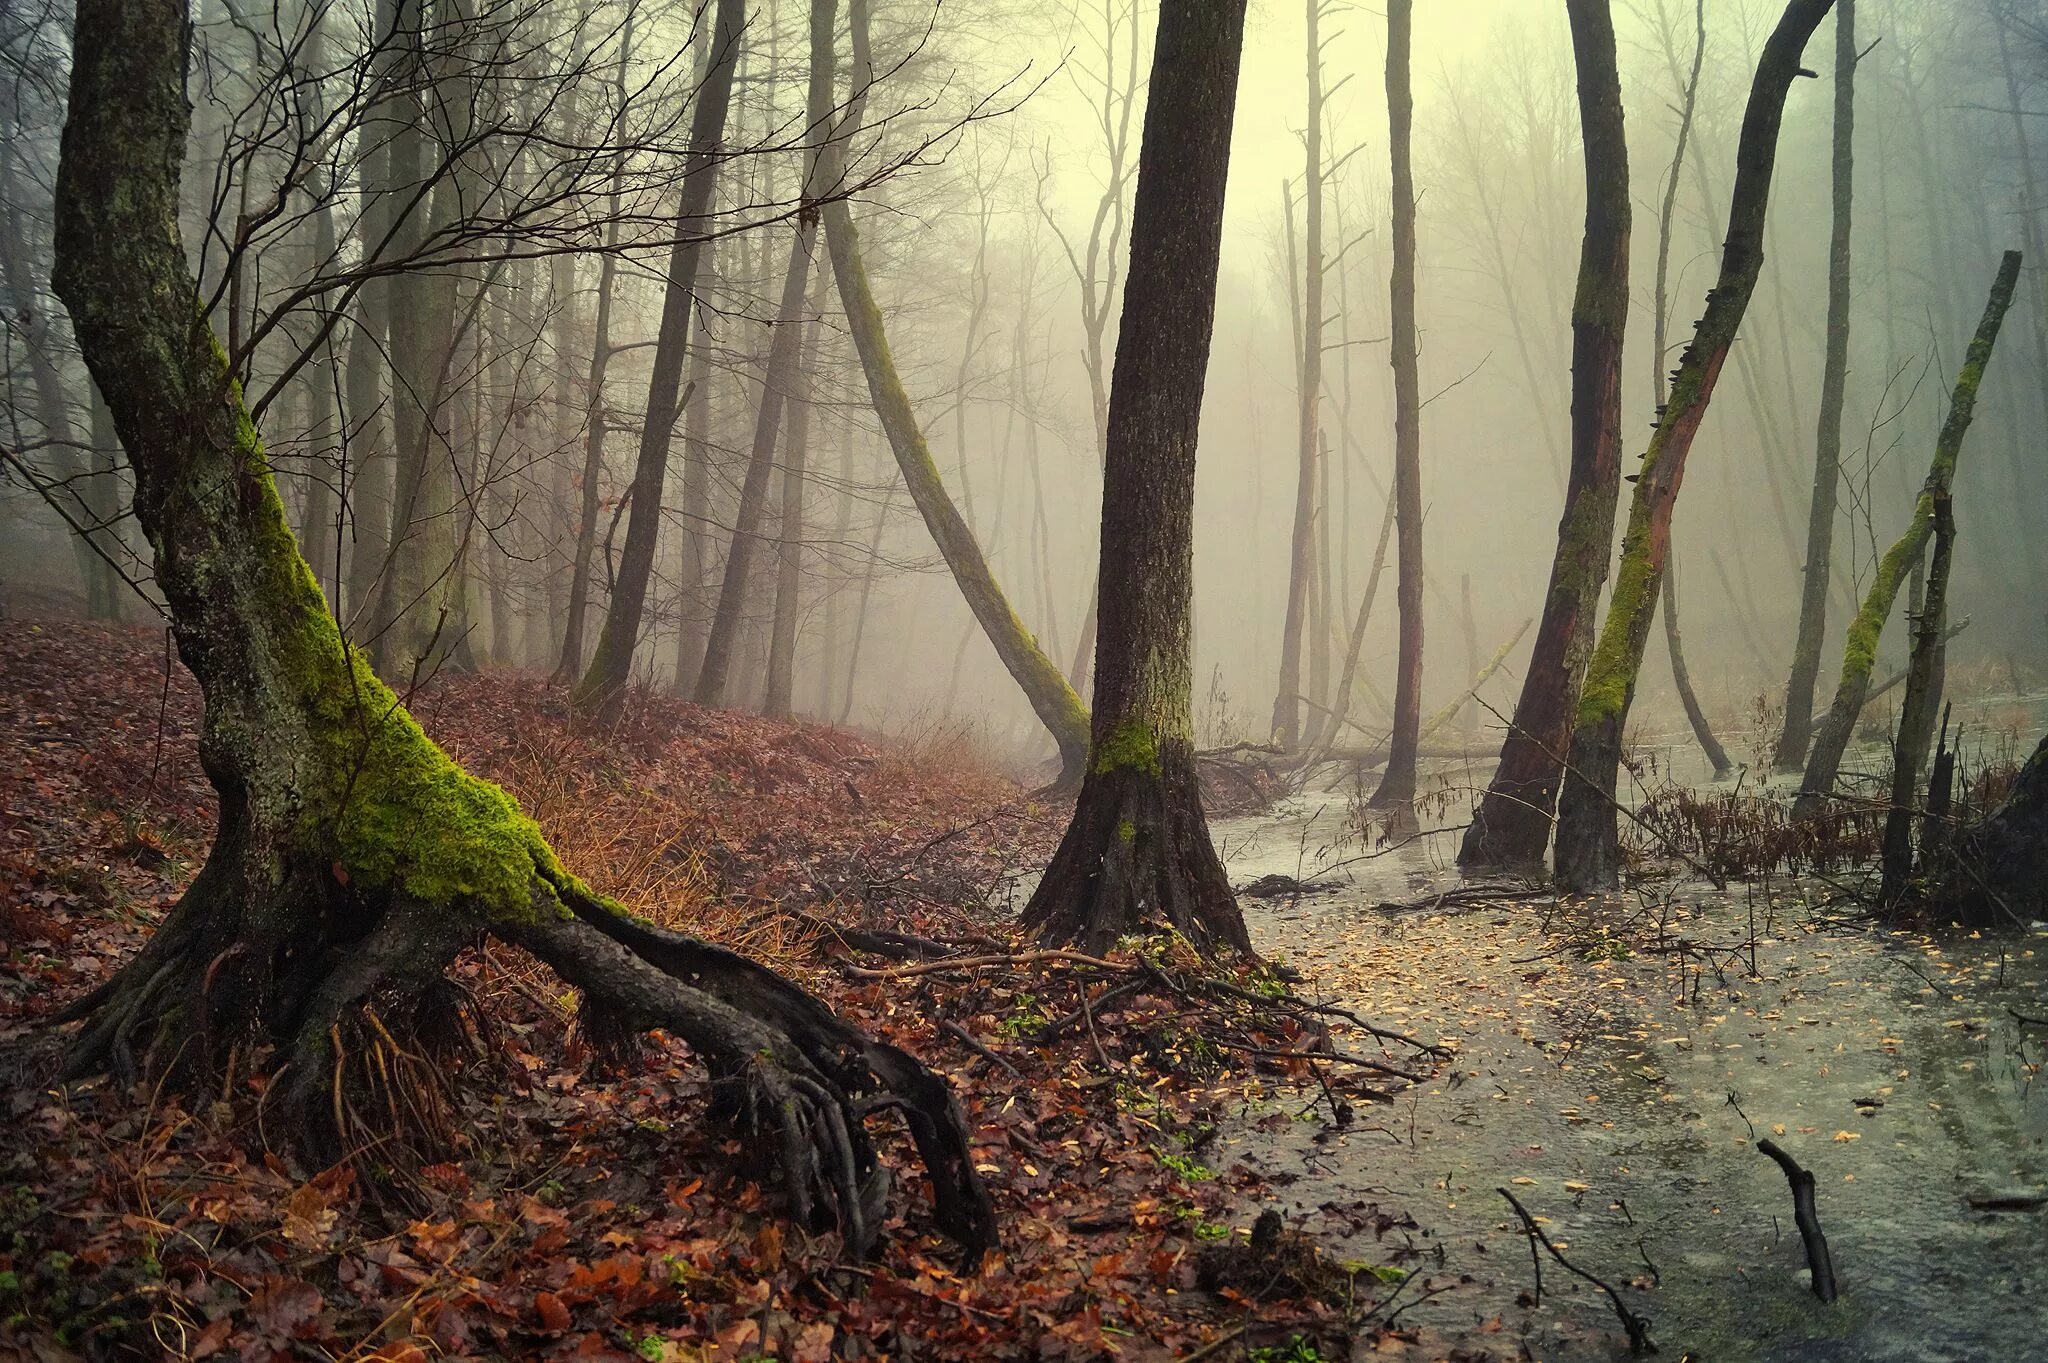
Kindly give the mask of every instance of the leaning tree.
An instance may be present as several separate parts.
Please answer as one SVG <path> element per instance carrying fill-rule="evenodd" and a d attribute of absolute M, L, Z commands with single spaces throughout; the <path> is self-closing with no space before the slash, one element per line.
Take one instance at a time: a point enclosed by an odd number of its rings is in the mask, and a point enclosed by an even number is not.
<path fill-rule="evenodd" d="M 1548 844 L 1562 761 L 1593 640 L 1599 596 L 1606 580 L 1620 483 L 1622 362 L 1627 318 L 1631 215 L 1625 119 L 1611 10 L 1607 0 L 1572 0 L 1568 7 L 1576 67 L 1586 190 L 1580 268 L 1572 315 L 1571 451 L 1569 481 L 1541 622 L 1496 773 L 1475 811 L 1457 858 L 1462 867 L 1538 865 Z"/>
<path fill-rule="evenodd" d="M 429 1099 L 452 1003 L 444 968 L 464 946 L 490 936 L 528 948 L 582 994 L 586 1016 L 615 1035 L 661 1027 L 686 1041 L 711 1068 L 718 1111 L 756 1132 L 802 1220 L 834 1215 L 854 1252 L 867 1250 L 881 1227 L 887 1180 L 862 1127 L 868 1110 L 900 1105 L 933 1181 L 939 1225 L 970 1247 L 995 1242 L 992 1208 L 971 1164 L 963 1120 L 946 1084 L 903 1051 L 865 1037 L 804 991 L 747 958 L 637 920 L 568 873 L 534 824 L 503 791 L 466 773 L 434 744 L 341 633 L 289 529 L 262 442 L 204 315 L 178 226 L 178 187 L 191 114 L 184 87 L 189 29 L 184 0 L 81 0 L 56 199 L 57 284 L 135 471 L 135 515 L 149 541 L 181 655 L 206 697 L 200 755 L 221 807 L 213 849 L 199 875 L 138 956 L 68 1013 L 67 1073 L 147 1074 L 194 1088 L 261 1067 L 273 1075 L 268 1102 L 293 1106 L 309 1139 L 330 1149 L 367 1148 L 370 1084 L 409 1086 Z"/>
<path fill-rule="evenodd" d="M 1142 926 L 1170 925 L 1205 952 L 1229 947 L 1250 955 L 1250 942 L 1202 813 L 1192 740 L 1190 632 L 1194 481 L 1198 428 L 1211 341 L 1225 193 L 1246 0 L 1163 0 L 1139 158 L 1127 279 L 1109 405 L 1101 528 L 1099 623 L 1090 759 L 1069 827 L 1023 917 L 1042 938 L 1098 950 Z"/>
<path fill-rule="evenodd" d="M 1557 881 L 1568 890 L 1591 891 L 1618 886 L 1620 865 L 1617 792 L 1626 725 L 1657 604 L 1669 547 L 1671 520 L 1689 454 L 1756 287 L 1764 259 L 1764 229 L 1784 107 L 1807 42 L 1835 0 L 1789 0 L 1758 59 L 1738 140 L 1736 174 L 1719 272 L 1699 322 L 1672 379 L 1669 396 L 1639 466 L 1609 605 L 1582 684 L 1558 802 L 1554 866 Z"/>

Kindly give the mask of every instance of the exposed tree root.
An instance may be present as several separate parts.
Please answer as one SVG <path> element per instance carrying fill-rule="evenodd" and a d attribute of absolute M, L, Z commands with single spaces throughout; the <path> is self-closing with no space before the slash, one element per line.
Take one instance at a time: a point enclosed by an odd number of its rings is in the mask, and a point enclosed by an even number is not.
<path fill-rule="evenodd" d="M 62 1075 L 70 1080 L 105 1073 L 124 1086 L 147 1076 L 191 1091 L 219 1093 L 253 1063 L 276 1077 L 263 1102 L 266 1124 L 329 1159 L 373 1147 L 402 1167 L 409 1149 L 445 1150 L 456 1138 L 444 1061 L 452 1043 L 479 1035 L 444 972 L 457 953 L 480 936 L 477 914 L 395 896 L 359 937 L 292 952 L 267 951 L 248 929 L 254 915 L 233 913 L 204 889 L 196 883 L 144 952 L 67 1016 L 82 1024 L 61 1054 Z M 901 1110 L 932 1180 L 937 1225 L 974 1252 L 996 1245 L 994 1211 L 974 1169 L 964 1118 L 946 1083 L 904 1051 L 865 1036 L 799 987 L 742 956 L 632 919 L 573 880 L 539 875 L 531 915 L 487 920 L 482 932 L 528 949 L 584 994 L 585 1014 L 602 1030 L 622 1037 L 661 1028 L 690 1044 L 714 1074 L 714 1116 L 738 1122 L 784 1188 L 793 1218 L 812 1228 L 835 1223 L 854 1257 L 871 1252 L 884 1222 L 890 1181 L 865 1131 L 865 1117 L 890 1106 Z M 328 912 L 299 920 L 330 927 L 339 917 Z"/>

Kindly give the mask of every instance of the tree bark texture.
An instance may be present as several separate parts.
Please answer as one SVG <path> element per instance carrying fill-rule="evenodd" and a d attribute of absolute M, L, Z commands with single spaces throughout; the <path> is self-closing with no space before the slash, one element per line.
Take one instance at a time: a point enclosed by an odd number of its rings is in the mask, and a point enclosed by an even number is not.
<path fill-rule="evenodd" d="M 1101 528 L 1100 613 L 1093 715 L 1093 751 L 1069 827 L 1023 916 L 1024 924 L 1044 939 L 1100 950 L 1128 933 L 1171 927 L 1204 952 L 1251 952 L 1249 937 L 1205 824 L 1193 758 L 1190 634 L 1196 445 L 1212 332 L 1226 184 L 1246 0 L 1163 0 L 1139 158 L 1130 259 L 1111 390 Z"/>

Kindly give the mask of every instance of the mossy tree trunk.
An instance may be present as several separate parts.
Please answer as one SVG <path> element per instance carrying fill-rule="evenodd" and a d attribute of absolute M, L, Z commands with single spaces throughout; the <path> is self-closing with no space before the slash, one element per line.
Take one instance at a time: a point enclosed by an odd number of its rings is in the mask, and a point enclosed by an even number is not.
<path fill-rule="evenodd" d="M 2006 252 L 1958 376 L 1927 476 L 1906 530 L 1880 558 L 1862 605 L 1849 624 L 1841 673 L 1831 707 L 1815 731 L 1799 793 L 1794 802 L 1795 818 L 1817 814 L 1828 797 L 1869 690 L 1878 644 L 1902 586 L 1921 560 L 1933 532 L 1937 500 L 1948 497 L 1963 443 L 1972 420 L 1977 394 L 2019 279 L 2021 253 Z"/>
<path fill-rule="evenodd" d="M 681 408 L 681 384 L 718 164 L 724 153 L 723 144 L 746 9 L 745 0 L 719 0 L 714 9 L 711 57 L 705 79 L 698 85 L 676 221 L 676 239 L 670 258 L 631 493 L 632 503 L 611 601 L 590 664 L 573 692 L 578 710 L 604 721 L 616 718 L 629 682 L 658 541 L 670 443 Z"/>
<path fill-rule="evenodd" d="M 1835 12 L 1834 119 L 1832 142 L 1832 207 L 1825 348 L 1800 610 L 1782 728 L 1774 759 L 1781 769 L 1800 767 L 1811 735 L 1809 725 L 1825 633 L 1834 531 L 1841 477 L 1840 459 L 1850 332 L 1851 255 L 1854 154 L 1854 96 L 1856 67 L 1855 0 L 1837 0 Z"/>
<path fill-rule="evenodd" d="M 824 228 L 838 292 L 874 406 L 911 497 L 967 603 L 1006 668 L 1059 748 L 1062 785 L 1077 783 L 1088 761 L 1090 717 L 1075 691 L 1014 612 L 973 535 L 948 494 L 890 352 L 883 318 L 867 275 L 856 230 L 846 200 L 838 195 L 845 147 L 859 127 L 866 86 L 874 78 L 868 38 L 868 7 L 864 0 L 850 0 L 849 15 L 852 38 L 852 94 L 838 132 L 828 145 L 828 168 L 822 175 Z"/>
<path fill-rule="evenodd" d="M 1396 597 L 1398 628 L 1396 679 L 1388 760 L 1370 804 L 1375 808 L 1395 811 L 1398 817 L 1412 814 L 1417 777 L 1424 645 L 1422 521 L 1420 446 L 1419 339 L 1416 320 L 1416 204 L 1412 168 L 1413 105 L 1411 75 L 1412 0 L 1391 0 L 1387 7 L 1388 47 L 1385 66 L 1392 178 L 1392 267 L 1390 285 L 1391 355 L 1395 401 L 1394 496 L 1396 507 Z"/>
<path fill-rule="evenodd" d="M 1100 544 L 1100 612 L 1093 714 L 1093 752 L 1069 827 L 1024 914 L 1024 924 L 1044 939 L 1100 950 L 1130 932 L 1174 928 L 1201 950 L 1252 952 L 1247 932 L 1206 827 L 1193 760 L 1190 639 L 1196 446 L 1213 322 L 1225 190 L 1246 0 L 1163 0 L 1134 196 L 1130 259 L 1111 389 Z"/>
<path fill-rule="evenodd" d="M 1764 228 L 1783 108 L 1806 43 L 1834 0 L 1790 0 L 1759 57 L 1738 142 L 1736 176 L 1720 270 L 1704 313 L 1673 377 L 1670 397 L 1639 468 L 1608 613 L 1598 636 L 1578 703 L 1558 809 L 1555 870 L 1559 884 L 1576 892 L 1612 888 L 1620 881 L 1616 795 L 1624 729 L 1657 605 L 1668 547 L 1671 518 L 1689 454 L 1759 278 L 1763 258 Z"/>
<path fill-rule="evenodd" d="M 389 1146 L 386 1113 L 410 1096 L 428 1135 L 445 1112 L 446 1055 L 434 1049 L 452 1002 L 442 971 L 459 948 L 489 935 L 530 949 L 582 992 L 585 1012 L 615 1032 L 663 1028 L 684 1039 L 712 1068 L 719 1094 L 781 1170 L 794 1211 L 807 1220 L 834 1214 L 853 1251 L 866 1250 L 879 1230 L 886 1182 L 862 1128 L 865 1094 L 899 1099 L 934 1184 L 940 1226 L 975 1248 L 994 1243 L 993 1215 L 972 1167 L 961 1118 L 944 1084 L 901 1050 L 868 1040 L 795 986 L 740 956 L 636 921 L 565 871 L 533 822 L 498 788 L 468 775 L 431 742 L 338 627 L 291 534 L 264 451 L 200 306 L 175 217 L 190 112 L 183 90 L 188 20 L 182 0 L 84 0 L 77 8 L 70 100 L 57 191 L 57 283 L 135 470 L 135 515 L 150 545 L 181 655 L 205 695 L 200 759 L 219 796 L 219 827 L 205 867 L 139 955 L 69 1012 L 68 1073 L 148 1076 L 214 1093 L 225 1075 L 269 1071 L 268 1103 L 307 1144 L 328 1154 Z"/>
<path fill-rule="evenodd" d="M 1586 185 L 1586 207 L 1578 286 L 1572 317 L 1571 463 L 1557 546 L 1532 656 L 1503 747 L 1499 766 L 1468 827 L 1459 854 L 1460 866 L 1529 868 L 1540 864 L 1548 844 L 1561 767 L 1592 641 L 1599 598 L 1607 573 L 1619 487 L 1622 359 L 1627 313 L 1631 215 L 1625 122 L 1611 13 L 1607 0 L 1572 0 L 1569 11 L 1577 70 Z"/>

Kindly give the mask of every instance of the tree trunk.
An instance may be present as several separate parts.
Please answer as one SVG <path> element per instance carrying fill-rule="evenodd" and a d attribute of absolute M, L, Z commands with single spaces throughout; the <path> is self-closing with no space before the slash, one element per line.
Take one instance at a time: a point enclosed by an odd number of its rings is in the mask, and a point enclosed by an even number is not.
<path fill-rule="evenodd" d="M 1825 631 L 1834 532 L 1840 481 L 1840 458 L 1850 330 L 1851 246 L 1854 152 L 1854 89 L 1856 65 L 1855 0 L 1836 0 L 1834 120 L 1832 147 L 1832 221 L 1829 258 L 1827 330 L 1799 621 L 1785 705 L 1784 723 L 1774 759 L 1780 768 L 1796 768 L 1802 763 L 1810 737 L 1806 719 L 1811 714 Z"/>
<path fill-rule="evenodd" d="M 1390 287 L 1391 353 L 1395 394 L 1394 492 L 1397 530 L 1398 659 L 1388 762 L 1370 804 L 1403 815 L 1411 812 L 1416 788 L 1423 664 L 1423 566 L 1420 443 L 1419 344 L 1416 322 L 1416 204 L 1411 161 L 1412 112 L 1410 45 L 1413 0 L 1390 0 L 1387 11 L 1389 33 L 1386 71 L 1392 175 L 1392 275 Z"/>
<path fill-rule="evenodd" d="M 1694 690 L 1685 657 L 1679 622 L 1675 561 L 1667 560 L 1661 590 L 1661 609 L 1665 638 L 1675 686 L 1690 727 L 1710 765 L 1715 779 L 1724 778 L 1733 768 L 1725 750 L 1713 732 Z"/>
<path fill-rule="evenodd" d="M 1600 593 L 1607 575 L 1619 487 L 1622 359 L 1628 304 L 1628 265 L 1631 222 L 1626 134 L 1613 28 L 1608 0 L 1572 0 L 1570 10 L 1578 83 L 1586 185 L 1586 212 L 1572 329 L 1571 467 L 1556 551 L 1530 663 L 1494 776 L 1463 838 L 1458 860 L 1461 867 L 1532 867 L 1541 863 L 1549 839 L 1562 762 L 1591 646 Z"/>
<path fill-rule="evenodd" d="M 1619 844 L 1615 798 L 1625 725 L 1660 590 L 1672 515 L 1685 463 L 1757 282 L 1763 259 L 1764 224 L 1784 105 L 1806 42 L 1834 0 L 1791 0 L 1759 57 L 1738 143 L 1737 171 L 1719 277 L 1672 381 L 1671 394 L 1638 472 L 1612 597 L 1578 702 L 1558 811 L 1556 874 L 1564 888 L 1581 892 L 1614 887 L 1619 883 Z"/>
<path fill-rule="evenodd" d="M 832 197 L 823 206 L 824 226 L 839 295 L 875 407 L 912 498 L 969 605 L 997 653 L 1060 749 L 1062 785 L 1077 781 L 1088 762 L 1090 724 L 1086 707 L 1012 610 L 974 538 L 947 493 L 889 351 L 883 320 L 862 261 L 858 238 L 846 201 Z M 844 145 L 858 126 L 859 106 L 873 67 L 867 53 L 867 8 L 865 0 L 853 0 L 848 9 L 854 40 L 854 95 L 840 131 L 830 147 L 832 172 L 821 179 L 828 192 L 837 191 Z"/>
<path fill-rule="evenodd" d="M 1794 801 L 1794 817 L 1811 817 L 1832 793 L 1834 781 L 1868 691 L 1879 641 L 1905 579 L 1920 559 L 1932 534 L 1936 503 L 1951 491 L 1959 453 L 1973 416 L 1978 391 L 2016 287 L 2021 263 L 2021 253 L 2006 252 L 1983 314 L 1962 365 L 1928 473 L 1907 529 L 1880 559 L 1861 607 L 1849 625 L 1841 674 L 1830 710 L 1815 732 L 1799 794 Z"/>
<path fill-rule="evenodd" d="M 1332 700 L 1332 712 L 1324 740 L 1326 749 L 1342 741 L 1343 728 L 1347 722 L 1358 674 L 1357 670 L 1364 638 L 1380 583 L 1394 521 L 1395 501 L 1389 494 L 1383 515 L 1373 560 L 1350 635 L 1344 661 Z"/>
<path fill-rule="evenodd" d="M 1945 490 L 1934 498 L 1931 562 L 1927 572 L 1925 592 L 1913 622 L 1913 644 L 1895 744 L 1889 808 L 1883 837 L 1881 902 L 1888 906 L 1899 903 L 1907 887 L 1913 863 L 1913 826 L 1919 811 L 1919 778 L 1927 758 L 1940 698 L 1946 596 L 1955 532 L 1951 498 Z"/>
<path fill-rule="evenodd" d="M 202 749 L 221 807 L 207 864 L 140 955 L 68 1013 L 83 1026 L 68 1042 L 67 1073 L 157 1078 L 203 1094 L 242 1064 L 270 1068 L 269 1105 L 304 1147 L 326 1156 L 407 1146 L 378 1114 L 408 1103 L 428 1138 L 443 1118 L 448 1049 L 433 1049 L 453 1006 L 442 971 L 460 947 L 485 935 L 528 948 L 583 994 L 585 1009 L 626 1030 L 667 1029 L 707 1060 L 722 1095 L 779 1169 L 799 1220 L 834 1215 L 851 1253 L 865 1253 L 881 1230 L 887 1184 L 863 1128 L 869 1095 L 900 1103 L 935 1188 L 939 1225 L 972 1250 L 994 1245 L 993 1211 L 974 1173 L 962 1118 L 944 1083 L 901 1050 L 866 1039 L 797 987 L 740 956 L 636 921 L 567 874 L 534 825 L 500 789 L 469 776 L 432 743 L 339 631 L 289 530 L 263 448 L 198 303 L 174 217 L 190 113 L 183 94 L 188 20 L 181 0 L 82 0 L 77 9 L 69 109 L 57 190 L 57 282 L 136 472 L 135 513 L 151 545 L 181 655 L 205 695 Z"/>
<path fill-rule="evenodd" d="M 698 88 L 676 222 L 676 243 L 671 253 L 633 484 L 627 533 L 610 605 L 591 663 L 573 692 L 578 710 L 606 721 L 616 717 L 628 684 L 658 540 L 669 448 L 680 407 L 680 389 L 717 166 L 720 160 L 745 14 L 745 0 L 716 0 L 710 65 Z"/>
<path fill-rule="evenodd" d="M 800 223 L 790 248 L 769 355 L 764 369 L 761 402 L 757 410 L 751 450 L 733 526 L 719 600 L 708 636 L 694 696 L 699 705 L 724 705 L 746 606 L 754 553 L 761 533 L 783 411 L 799 379 L 800 359 L 806 329 L 805 294 L 814 254 L 815 218 Z M 826 68 L 824 102 L 829 110 L 831 69 Z M 811 125 L 825 136 L 819 119 Z M 832 0 L 813 0 L 813 4 L 830 4 Z M 824 25 L 829 45 L 830 21 Z"/>
<path fill-rule="evenodd" d="M 685 411 L 682 580 L 678 589 L 679 611 L 673 692 L 680 697 L 693 694 L 701 669 L 707 621 L 704 609 L 711 536 L 710 505 L 710 391 L 713 372 L 709 338 L 700 332 L 693 348 Z"/>
<path fill-rule="evenodd" d="M 1655 410 L 1662 412 L 1666 399 L 1664 359 L 1668 351 L 1668 281 L 1670 252 L 1678 182 L 1684 167 L 1695 112 L 1706 38 L 1705 0 L 1695 0 L 1695 50 L 1690 74 L 1685 83 L 1677 136 L 1659 214 L 1658 243 L 1653 306 L 1653 351 L 1651 367 Z M 1668 559 L 1661 594 L 1661 612 L 1674 685 L 1689 723 L 1718 780 L 1731 769 L 1726 752 L 1714 734 L 1694 690 L 1685 657 L 1679 620 L 1675 562 Z"/>
<path fill-rule="evenodd" d="M 591 347 L 580 422 L 583 450 L 567 595 L 564 607 L 561 649 L 552 679 L 555 684 L 570 685 L 581 676 L 585 663 L 585 629 L 590 602 L 592 571 L 604 475 L 605 447 L 609 421 L 605 390 L 613 347 L 610 336 L 610 320 L 616 286 L 617 250 L 626 159 L 622 153 L 614 160 L 603 251 L 600 256 Z M 615 89 L 622 103 L 627 97 L 627 74 L 633 46 L 634 13 L 630 10 L 622 23 Z M 569 301 L 564 297 L 557 305 L 566 309 Z M 565 396 L 569 387 L 565 375 L 562 380 Z"/>
<path fill-rule="evenodd" d="M 393 474 L 385 385 L 390 296 L 395 280 L 373 275 L 359 288 L 344 364 L 344 467 L 349 471 L 341 492 L 350 535 L 345 614 L 340 615 L 351 638 L 370 627 L 381 593 L 381 581 L 389 554 Z M 394 103 L 395 67 L 403 43 L 398 34 L 399 0 L 376 0 L 374 28 L 378 49 L 371 80 L 376 96 L 365 111 L 354 158 L 358 168 L 358 255 L 365 264 L 378 264 L 391 245 L 393 188 L 390 141 L 406 113 Z"/>
<path fill-rule="evenodd" d="M 1193 758 L 1189 635 L 1197 435 L 1213 325 L 1225 190 L 1246 0 L 1163 0 L 1139 157 L 1128 274 L 1111 391 L 1101 527 L 1101 614 L 1093 714 L 1094 751 L 1067 831 L 1022 918 L 1042 939 L 1100 950 L 1131 932 L 1173 928 L 1204 952 L 1251 952 L 1249 937 L 1204 820 Z"/>
<path fill-rule="evenodd" d="M 102 512 L 106 499 L 96 440 L 93 459 L 81 456 L 70 400 L 53 345 L 55 338 L 50 323 L 56 309 L 43 306 L 40 287 L 27 258 L 28 245 L 13 168 L 17 147 L 12 126 L 0 125 L 0 285 L 12 299 L 12 311 L 27 323 L 26 353 L 37 416 L 53 467 L 43 495 L 54 503 L 73 528 L 70 541 L 88 619 L 116 619 L 119 597 L 114 575 L 103 556 L 118 552 L 118 535 Z"/>
<path fill-rule="evenodd" d="M 1300 280 L 1300 303 L 1296 310 L 1297 482 L 1279 677 L 1272 722 L 1272 741 L 1290 751 L 1302 742 L 1301 712 L 1303 636 L 1311 587 L 1322 376 L 1323 286 L 1322 198 L 1322 46 L 1319 20 L 1326 0 L 1305 0 L 1307 97 L 1303 186 L 1305 240 L 1300 274 L 1293 269 L 1291 198 L 1288 203 L 1290 290 Z"/>
<path fill-rule="evenodd" d="M 806 286 L 813 266 L 818 225 L 815 212 L 800 213 L 785 269 L 748 462 L 734 522 L 720 596 L 707 638 L 693 698 L 700 704 L 723 705 L 747 602 L 752 562 L 767 499 L 783 412 L 800 374 L 804 338 L 810 326 L 805 309 Z M 841 131 L 833 126 L 836 0 L 811 0 L 809 77 L 807 93 L 807 135 L 815 140 L 805 164 L 802 195 L 807 203 L 836 186 L 837 155 L 827 155 Z"/>
<path fill-rule="evenodd" d="M 806 334 L 789 397 L 791 408 L 780 497 L 780 529 L 777 545 L 778 560 L 764 711 L 769 717 L 786 718 L 793 714 L 795 658 L 803 579 L 802 559 L 809 437 L 813 412 L 811 397 L 815 381 L 824 282 L 821 274 L 808 302 L 802 329 Z"/>
<path fill-rule="evenodd" d="M 455 501 L 452 450 L 444 424 L 456 306 L 456 279 L 452 271 L 413 270 L 394 278 L 387 296 L 395 461 L 387 555 L 367 642 L 376 665 L 390 673 L 432 665 L 444 656 L 450 638 L 447 615 L 453 578 Z M 422 0 L 401 0 L 395 40 L 400 50 L 393 103 L 398 121 L 389 143 L 392 188 L 403 204 L 389 236 L 396 260 L 412 260 L 463 212 L 457 172 L 429 184 L 429 151 L 436 146 L 435 131 L 450 135 L 449 115 L 468 112 L 461 95 L 428 66 L 429 24 L 437 28 L 430 41 L 438 57 L 446 37 Z M 458 158 L 456 138 L 448 135 L 439 150 Z"/>

